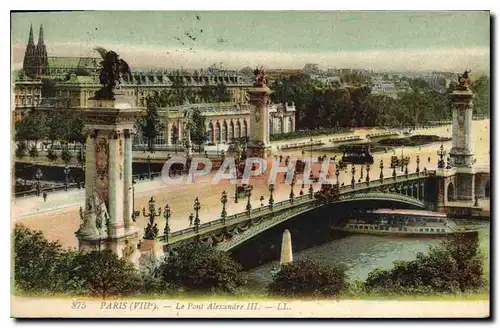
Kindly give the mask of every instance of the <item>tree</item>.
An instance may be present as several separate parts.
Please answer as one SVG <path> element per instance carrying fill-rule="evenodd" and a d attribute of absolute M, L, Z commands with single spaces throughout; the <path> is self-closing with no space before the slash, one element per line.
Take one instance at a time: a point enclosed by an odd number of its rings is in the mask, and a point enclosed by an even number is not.
<path fill-rule="evenodd" d="M 230 95 L 226 85 L 224 83 L 220 82 L 215 87 L 214 93 L 215 95 L 215 102 L 228 102 L 230 99 Z"/>
<path fill-rule="evenodd" d="M 61 159 L 65 162 L 63 163 L 68 164 L 71 160 L 72 155 L 71 155 L 70 151 L 66 148 L 62 150 L 61 155 Z"/>
<path fill-rule="evenodd" d="M 34 145 L 32 145 L 29 151 L 29 155 L 34 161 L 38 155 L 38 150 L 36 146 Z"/>
<path fill-rule="evenodd" d="M 365 283 L 365 287 L 369 292 L 400 293 L 448 293 L 472 291 L 476 290 L 484 285 L 482 256 L 479 251 L 477 233 L 475 236 L 467 235 L 457 235 L 450 239 L 446 240 L 436 247 L 431 248 L 428 255 L 418 254 L 416 259 L 412 261 L 396 261 L 393 268 L 389 270 L 377 269 L 370 273 Z"/>
<path fill-rule="evenodd" d="M 157 136 L 161 131 L 164 127 L 160 120 L 156 104 L 154 99 L 148 98 L 148 101 L 146 111 L 146 115 L 137 119 L 137 124 L 143 136 L 147 138 L 149 152 L 155 150 L 154 146 L 155 140 Z"/>
<path fill-rule="evenodd" d="M 409 84 L 410 88 L 411 88 L 416 91 L 421 91 L 430 89 L 430 87 L 428 83 L 423 79 L 420 78 L 410 79 Z"/>
<path fill-rule="evenodd" d="M 58 157 L 57 153 L 51 148 L 50 148 L 47 153 L 47 158 L 51 161 L 55 161 Z"/>
<path fill-rule="evenodd" d="M 162 278 L 165 283 L 175 285 L 193 291 L 218 291 L 234 293 L 238 287 L 242 286 L 245 282 L 241 273 L 242 267 L 237 263 L 226 253 L 204 245 L 198 244 L 191 244 L 175 249 L 176 254 L 168 256 L 159 268 Z"/>
<path fill-rule="evenodd" d="M 36 147 L 38 141 L 46 137 L 48 129 L 46 120 L 44 115 L 37 111 L 31 111 L 21 120 L 15 123 L 16 134 L 15 136 L 16 140 L 21 141 L 33 141 Z"/>
<path fill-rule="evenodd" d="M 172 82 L 171 88 L 169 91 L 171 95 L 170 106 L 176 106 L 183 105 L 187 99 L 191 99 L 194 94 L 192 90 L 186 86 L 183 77 L 180 72 L 175 72 L 174 74 L 169 76 L 169 78 Z"/>
<path fill-rule="evenodd" d="M 91 295 L 99 296 L 105 299 L 110 296 L 114 295 L 118 295 L 122 296 L 131 294 L 137 291 L 141 288 L 141 283 L 139 274 L 132 264 L 123 259 L 119 259 L 116 254 L 109 250 L 95 251 L 79 256 L 77 262 L 77 266 L 75 269 L 75 275 L 84 281 L 85 287 L 90 291 Z"/>
<path fill-rule="evenodd" d="M 200 88 L 198 92 L 199 98 L 203 99 L 201 100 L 207 103 L 213 102 L 213 100 L 215 97 L 214 86 L 210 85 L 208 82 Z"/>
<path fill-rule="evenodd" d="M 476 115 L 484 116 L 489 117 L 490 115 L 490 80 L 488 76 L 484 76 L 484 75 L 475 80 L 470 84 L 470 88 L 474 93 L 474 111 Z"/>
<path fill-rule="evenodd" d="M 336 296 L 346 289 L 347 285 L 346 269 L 340 266 L 336 266 L 322 265 L 307 259 L 305 260 L 299 260 L 282 266 L 280 271 L 273 277 L 273 282 L 267 287 L 271 295 L 288 297 L 321 296 Z"/>
<path fill-rule="evenodd" d="M 311 124 L 304 123 L 304 117 L 308 116 L 307 110 L 310 106 L 313 99 L 314 91 L 323 87 L 323 85 L 319 81 L 313 80 L 306 74 L 299 74 L 288 77 L 281 77 L 275 81 L 271 88 L 273 91 L 271 98 L 274 102 L 281 103 L 294 102 L 296 110 L 296 114 L 297 130 Z"/>
<path fill-rule="evenodd" d="M 200 108 L 195 108 L 192 113 L 190 121 L 190 130 L 191 140 L 198 146 L 199 150 L 197 151 L 201 152 L 201 145 L 205 143 L 208 139 L 207 133 L 205 129 L 205 118 L 202 114 Z"/>
<path fill-rule="evenodd" d="M 49 79 L 44 78 L 42 81 L 41 95 L 45 98 L 52 98 L 56 97 L 56 87 L 55 89 L 56 81 L 53 79 Z"/>
<path fill-rule="evenodd" d="M 19 158 L 20 159 L 24 157 L 26 155 L 27 145 L 25 141 L 19 141 L 18 140 L 17 145 L 15 152 L 15 156 Z"/>
<path fill-rule="evenodd" d="M 14 245 L 14 278 L 16 287 L 22 291 L 51 292 L 76 292 L 81 291 L 82 285 L 81 281 L 74 275 L 72 270 L 77 253 L 72 251 L 64 251 L 58 242 L 50 242 L 44 237 L 40 231 L 33 231 L 17 223 L 14 228 L 14 236 L 13 241 Z"/>

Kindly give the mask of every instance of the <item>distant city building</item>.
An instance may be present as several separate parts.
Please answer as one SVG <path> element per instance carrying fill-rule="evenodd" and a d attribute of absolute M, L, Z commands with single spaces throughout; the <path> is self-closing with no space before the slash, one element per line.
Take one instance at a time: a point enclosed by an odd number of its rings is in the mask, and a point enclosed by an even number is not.
<path fill-rule="evenodd" d="M 160 119 L 164 125 L 164 129 L 158 134 L 154 143 L 156 149 L 162 149 L 166 150 L 173 149 L 177 146 L 182 147 L 182 144 L 186 127 L 185 113 L 198 109 L 205 118 L 205 127 L 208 139 L 207 144 L 229 144 L 233 143 L 235 139 L 245 138 L 251 138 L 250 133 L 251 129 L 250 124 L 250 104 L 223 103 L 213 104 L 189 104 L 164 108 L 160 108 L 158 111 Z M 287 104 L 271 104 L 269 107 L 269 128 L 270 134 L 276 134 L 287 133 L 295 131 L 295 106 Z M 138 136 L 134 140 L 135 147 L 145 147 L 147 144 L 147 139 L 143 137 L 139 130 Z"/>
<path fill-rule="evenodd" d="M 448 84 L 446 78 L 441 75 L 434 74 L 432 75 L 426 75 L 421 77 L 422 79 L 428 83 L 430 87 L 437 91 L 442 92 L 446 91 L 447 85 Z"/>
<path fill-rule="evenodd" d="M 250 137 L 250 105 L 247 98 L 247 90 L 253 86 L 253 73 L 247 70 L 246 74 L 233 70 L 222 70 L 213 66 L 207 69 L 135 69 L 131 76 L 124 76 L 119 90 L 135 100 L 137 106 L 145 107 L 147 97 L 156 96 L 166 90 L 180 87 L 186 95 L 183 105 L 159 109 L 159 116 L 166 128 L 157 137 L 156 144 L 159 148 L 179 145 L 183 141 L 185 125 L 184 113 L 198 108 L 205 117 L 209 139 L 207 143 L 214 144 L 222 143 L 229 144 L 237 138 Z M 13 73 L 14 91 L 15 118 L 20 119 L 27 111 L 35 109 L 47 112 L 61 110 L 82 110 L 89 106 L 89 101 L 102 86 L 99 82 L 98 74 L 100 58 L 88 57 L 48 57 L 43 36 L 43 30 L 41 26 L 38 46 L 34 45 L 33 32 L 31 27 L 22 70 Z M 295 105 L 271 104 L 270 109 L 270 117 L 269 126 L 271 134 L 293 132 L 295 128 Z M 205 86 L 216 86 L 224 83 L 228 94 L 228 101 L 223 103 L 205 103 L 200 91 Z M 51 96 L 41 94 L 45 83 L 51 87 Z M 135 145 L 142 145 L 144 141 L 139 131 L 139 135 L 135 140 Z M 300 69 L 293 72 L 300 73 Z"/>
<path fill-rule="evenodd" d="M 371 93 L 377 95 L 377 94 L 381 95 L 385 95 L 395 99 L 397 98 L 398 90 L 396 87 L 394 82 L 377 77 L 378 78 L 376 78 L 372 80 L 371 89 Z"/>
<path fill-rule="evenodd" d="M 315 64 L 307 63 L 302 70 L 303 73 L 308 74 L 318 74 L 320 71 L 318 65 L 319 64 Z"/>
<path fill-rule="evenodd" d="M 340 87 L 344 86 L 343 82 L 340 76 L 329 76 L 325 74 L 322 74 L 318 75 L 310 75 L 310 79 L 316 80 L 327 86 L 334 87 Z"/>
<path fill-rule="evenodd" d="M 22 118 L 23 114 L 28 111 L 35 109 L 40 104 L 42 97 L 42 80 L 35 78 L 30 78 L 25 75 L 23 71 L 19 71 L 14 77 L 16 80 L 13 91 L 14 95 L 14 103 L 15 109 L 14 114 L 14 118 L 16 121 Z"/>
<path fill-rule="evenodd" d="M 43 77 L 52 79 L 59 78 L 64 78 L 69 74 L 77 72 L 76 73 L 88 75 L 93 74 L 97 74 L 97 69 L 99 65 L 100 59 L 96 57 L 49 57 L 47 54 L 46 46 L 44 42 L 44 33 L 43 26 L 40 27 L 39 33 L 39 37 L 37 45 L 34 44 L 33 31 L 32 27 L 30 26 L 29 36 L 28 45 L 27 43 L 22 69 L 26 77 L 35 78 Z"/>

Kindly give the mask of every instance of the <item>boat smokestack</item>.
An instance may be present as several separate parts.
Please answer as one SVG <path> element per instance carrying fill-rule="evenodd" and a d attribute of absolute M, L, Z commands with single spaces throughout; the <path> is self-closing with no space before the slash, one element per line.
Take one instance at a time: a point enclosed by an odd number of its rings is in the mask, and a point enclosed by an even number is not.
<path fill-rule="evenodd" d="M 288 229 L 286 229 L 283 234 L 282 241 L 281 251 L 280 264 L 281 265 L 287 264 L 293 262 L 293 255 L 292 250 L 291 235 Z"/>

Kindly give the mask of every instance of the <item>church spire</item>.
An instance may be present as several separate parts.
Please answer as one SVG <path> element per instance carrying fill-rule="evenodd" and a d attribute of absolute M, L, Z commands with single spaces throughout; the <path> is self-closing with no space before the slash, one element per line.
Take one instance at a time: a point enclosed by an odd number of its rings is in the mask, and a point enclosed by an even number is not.
<path fill-rule="evenodd" d="M 37 67 L 36 71 L 37 76 L 44 75 L 46 75 L 48 70 L 48 63 L 47 52 L 46 47 L 44 43 L 44 38 L 43 27 L 42 25 L 40 26 L 38 43 L 36 47 L 36 57 Z"/>
<path fill-rule="evenodd" d="M 29 38 L 28 45 L 30 44 L 34 44 L 33 29 L 31 23 L 30 25 Z"/>
<path fill-rule="evenodd" d="M 24 71 L 27 76 L 32 77 L 36 76 L 36 68 L 37 64 L 36 55 L 36 48 L 34 42 L 32 25 L 30 25 L 29 37 L 28 44 L 27 43 L 23 64 L 23 69 Z"/>
<path fill-rule="evenodd" d="M 38 44 L 41 45 L 39 44 L 44 44 L 44 38 L 43 25 L 40 26 L 39 35 Z"/>

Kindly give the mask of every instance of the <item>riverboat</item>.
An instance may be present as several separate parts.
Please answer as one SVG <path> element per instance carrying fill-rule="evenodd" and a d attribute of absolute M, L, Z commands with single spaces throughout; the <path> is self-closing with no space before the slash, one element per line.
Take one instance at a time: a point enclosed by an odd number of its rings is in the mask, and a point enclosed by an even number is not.
<path fill-rule="evenodd" d="M 457 228 L 455 223 L 447 218 L 446 214 L 428 211 L 418 210 L 408 210 L 378 209 L 365 213 L 359 214 L 360 219 L 350 219 L 339 224 L 339 225 L 330 227 L 334 230 L 352 233 L 357 233 L 383 235 L 397 235 L 410 236 L 414 235 L 437 236 L 443 236 L 455 233 L 461 231 Z"/>

